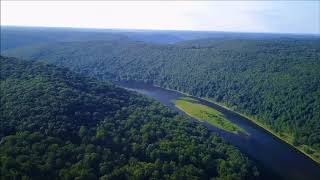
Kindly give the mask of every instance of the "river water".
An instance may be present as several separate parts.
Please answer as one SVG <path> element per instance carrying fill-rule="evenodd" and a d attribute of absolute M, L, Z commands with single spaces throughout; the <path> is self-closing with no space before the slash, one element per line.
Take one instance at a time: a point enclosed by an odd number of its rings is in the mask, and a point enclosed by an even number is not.
<path fill-rule="evenodd" d="M 219 134 L 231 144 L 239 148 L 239 150 L 248 156 L 248 157 L 256 162 L 261 173 L 261 178 L 271 180 L 277 179 L 294 180 L 320 180 L 320 166 L 315 162 L 291 146 L 285 143 L 265 130 L 256 125 L 245 118 L 235 113 L 213 103 L 197 98 L 201 103 L 211 107 L 224 114 L 224 116 L 234 123 L 245 129 L 250 134 L 249 136 L 240 134 L 238 135 L 221 130 L 207 123 L 203 123 L 207 128 Z M 188 116 L 173 105 L 172 101 L 186 95 L 173 91 L 138 82 L 117 82 L 118 85 L 130 90 L 133 90 L 137 92 L 160 101 L 161 103 L 185 116 Z"/>

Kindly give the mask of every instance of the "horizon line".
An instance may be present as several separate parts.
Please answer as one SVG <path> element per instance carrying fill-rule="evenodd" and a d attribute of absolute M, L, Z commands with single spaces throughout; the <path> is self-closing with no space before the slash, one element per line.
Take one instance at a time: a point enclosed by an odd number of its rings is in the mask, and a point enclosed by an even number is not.
<path fill-rule="evenodd" d="M 255 34 L 270 34 L 289 35 L 305 35 L 316 36 L 320 36 L 320 32 L 318 33 L 304 33 L 284 32 L 273 32 L 253 31 L 221 31 L 209 30 L 205 30 L 177 29 L 161 29 L 145 28 L 147 29 L 139 28 L 120 28 L 114 27 L 114 28 L 94 27 L 79 27 L 61 26 L 57 26 L 29 25 L 4 25 L 0 24 L 0 27 L 16 27 L 35 28 L 47 28 L 64 29 L 62 28 L 69 29 L 84 29 L 91 30 L 89 29 L 96 30 L 114 30 L 133 31 L 174 31 L 193 32 L 198 32 L 215 33 L 213 32 L 220 33 L 232 33 Z"/>

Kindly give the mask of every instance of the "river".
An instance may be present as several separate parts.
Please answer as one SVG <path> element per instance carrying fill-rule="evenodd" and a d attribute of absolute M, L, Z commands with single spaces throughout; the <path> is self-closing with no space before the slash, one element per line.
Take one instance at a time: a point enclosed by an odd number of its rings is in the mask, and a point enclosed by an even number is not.
<path fill-rule="evenodd" d="M 227 132 L 217 128 L 207 123 L 203 123 L 207 128 L 219 134 L 231 144 L 239 148 L 239 150 L 245 154 L 251 159 L 256 162 L 261 174 L 261 179 L 268 179 L 272 180 L 276 179 L 295 180 L 320 180 L 320 165 L 319 165 L 305 155 L 286 143 L 271 134 L 262 128 L 253 123 L 244 117 L 222 107 L 210 102 L 197 98 L 201 103 L 211 107 L 224 114 L 224 116 L 234 123 L 245 129 L 250 134 L 249 136 L 240 134 L 239 135 Z M 174 106 L 171 100 L 176 100 L 185 95 L 178 92 L 165 89 L 142 83 L 134 82 L 117 82 L 118 85 L 130 90 L 133 90 L 159 101 L 166 106 L 176 111 L 185 116 L 189 116 Z"/>

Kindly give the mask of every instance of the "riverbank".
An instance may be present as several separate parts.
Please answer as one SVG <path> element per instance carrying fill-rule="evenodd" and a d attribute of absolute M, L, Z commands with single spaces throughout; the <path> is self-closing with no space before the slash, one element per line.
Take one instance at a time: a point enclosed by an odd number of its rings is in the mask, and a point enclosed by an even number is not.
<path fill-rule="evenodd" d="M 216 102 L 208 98 L 199 98 L 201 99 L 215 104 L 226 109 L 235 113 L 243 117 L 257 125 L 267 131 L 281 140 L 285 142 L 301 152 L 317 163 L 320 164 L 320 153 L 317 153 L 317 151 L 308 146 L 303 144 L 304 145 L 294 146 L 293 143 L 293 137 L 288 134 L 284 135 L 282 135 L 279 133 L 277 133 L 274 131 L 268 126 L 260 121 L 256 118 L 252 116 L 241 113 L 238 112 L 222 103 Z M 314 151 L 314 154 L 316 154 L 316 156 L 311 154 L 308 154 L 306 149 L 309 149 L 309 151 Z"/>
<path fill-rule="evenodd" d="M 296 146 L 293 145 L 293 137 L 288 134 L 281 134 L 276 132 L 270 128 L 270 127 L 263 123 L 255 117 L 238 112 L 233 109 L 234 108 L 229 107 L 225 104 L 213 101 L 213 100 L 208 98 L 198 97 L 198 98 L 208 102 L 212 103 L 221 107 L 237 114 L 243 117 L 249 121 L 255 124 L 266 131 L 279 139 L 284 142 L 288 144 L 311 159 L 319 165 L 320 163 L 320 152 L 318 152 L 310 147 L 306 145 L 302 145 Z M 168 88 L 164 88 L 160 86 L 156 85 L 154 85 L 154 86 L 179 93 L 188 96 L 193 96 L 187 93 L 181 92 L 180 91 Z M 306 151 L 312 151 L 315 153 L 311 154 L 310 154 Z"/>

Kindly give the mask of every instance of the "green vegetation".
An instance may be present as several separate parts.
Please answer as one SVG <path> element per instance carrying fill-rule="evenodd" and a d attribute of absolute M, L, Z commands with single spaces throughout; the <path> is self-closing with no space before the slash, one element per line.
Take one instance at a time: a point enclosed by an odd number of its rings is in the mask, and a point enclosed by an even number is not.
<path fill-rule="evenodd" d="M 198 100 L 188 97 L 182 97 L 181 99 L 177 100 L 174 101 L 175 106 L 194 118 L 201 121 L 206 121 L 216 127 L 224 130 L 230 132 L 238 134 L 239 133 L 248 134 L 244 129 L 233 123 L 224 117 L 223 114 L 208 106 L 196 103 Z"/>
<path fill-rule="evenodd" d="M 36 180 L 49 179 L 87 179 L 195 179 L 254 179 L 258 177 L 259 173 L 254 165 L 234 147 L 226 143 L 217 135 L 198 123 L 193 123 L 155 101 L 117 87 L 109 83 L 82 76 L 65 69 L 39 62 L 25 61 L 0 56 L 0 75 L 1 101 L 0 111 L 1 117 L 0 136 L 1 140 L 0 153 L 0 159 L 1 179 L 32 179 Z"/>
<path fill-rule="evenodd" d="M 267 125 L 262 121 L 251 115 L 239 113 L 239 112 L 234 111 L 234 109 L 230 108 L 225 105 L 221 103 L 216 102 L 209 98 L 202 98 L 202 99 L 216 104 L 227 109 L 236 113 L 242 116 L 266 130 L 270 133 L 287 143 L 291 145 L 318 163 L 320 163 L 320 153 L 319 149 L 318 151 L 314 149 L 309 146 L 303 145 L 299 145 L 295 144 L 294 138 L 289 134 L 285 133 L 278 133 L 274 131 L 271 127 Z"/>
<path fill-rule="evenodd" d="M 260 124 L 269 128 L 276 134 L 281 134 L 287 137 L 297 147 L 303 146 L 318 152 L 320 151 L 320 63 L 320 44 L 319 37 L 301 37 L 297 38 L 293 37 L 289 38 L 270 38 L 266 39 L 252 38 L 217 38 L 189 41 L 171 45 L 161 45 L 149 44 L 141 42 L 125 41 L 83 42 L 64 43 L 23 48 L 5 52 L 7 55 L 39 60 L 45 59 L 49 62 L 70 68 L 74 71 L 95 77 L 104 79 L 141 81 L 172 89 L 198 97 L 207 97 L 221 103 L 237 112 L 255 117 Z"/>

